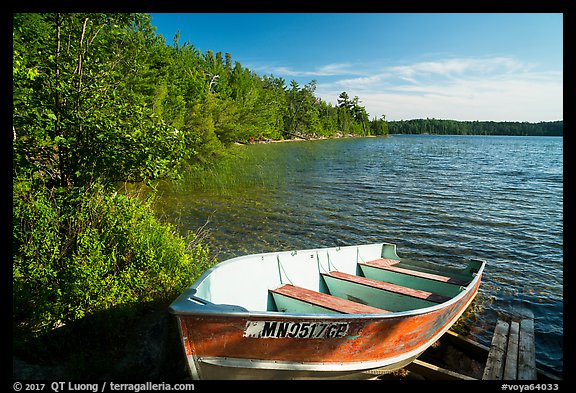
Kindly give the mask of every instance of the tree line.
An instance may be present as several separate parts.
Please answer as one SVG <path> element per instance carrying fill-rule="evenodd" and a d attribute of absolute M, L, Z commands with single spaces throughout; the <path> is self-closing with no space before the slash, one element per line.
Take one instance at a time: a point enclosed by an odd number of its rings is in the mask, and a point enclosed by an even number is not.
<path fill-rule="evenodd" d="M 97 177 L 109 181 L 145 181 L 175 174 L 191 163 L 205 164 L 216 161 L 232 143 L 269 139 L 329 137 L 338 134 L 371 135 L 431 133 L 436 134 L 562 135 L 563 122 L 538 123 L 466 121 L 426 119 L 387 122 L 384 116 L 370 119 L 358 96 L 352 98 L 344 91 L 334 105 L 315 95 L 317 81 L 313 80 L 303 86 L 273 75 L 259 75 L 235 61 L 230 53 L 207 51 L 202 53 L 189 42 L 182 44 L 178 33 L 170 44 L 155 31 L 148 14 L 56 14 L 15 14 L 13 29 L 13 137 L 16 169 L 37 171 L 54 184 L 64 187 L 87 184 Z"/>
<path fill-rule="evenodd" d="M 116 181 L 139 181 L 158 178 L 177 171 L 182 163 L 194 162 L 205 163 L 216 159 L 231 143 L 267 139 L 326 137 L 339 133 L 365 135 L 386 134 L 384 118 L 370 120 L 358 97 L 351 98 L 343 91 L 336 106 L 315 96 L 316 80 L 301 87 L 294 79 L 287 85 L 285 79 L 272 75 L 260 76 L 233 59 L 230 53 L 201 52 L 188 42 L 181 45 L 177 33 L 171 45 L 156 33 L 148 14 L 15 14 L 14 19 L 13 49 L 14 111 L 14 143 L 17 166 L 39 170 L 63 187 L 85 184 L 96 176 Z"/>
<path fill-rule="evenodd" d="M 426 119 L 420 119 L 393 121 L 388 121 L 388 130 L 390 134 L 427 134 L 450 135 L 501 135 L 524 136 L 563 136 L 563 121 L 540 122 L 536 123 L 503 121 L 462 121 L 428 118 Z"/>

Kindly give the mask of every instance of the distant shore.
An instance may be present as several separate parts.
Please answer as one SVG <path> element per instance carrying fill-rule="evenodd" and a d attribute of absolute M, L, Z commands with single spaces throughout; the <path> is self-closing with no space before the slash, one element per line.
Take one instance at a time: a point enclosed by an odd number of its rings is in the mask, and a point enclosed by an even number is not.
<path fill-rule="evenodd" d="M 247 142 L 235 142 L 236 145 L 243 145 L 262 144 L 275 143 L 298 142 L 308 141 L 329 140 L 334 139 L 357 138 L 369 138 L 382 137 L 386 137 L 389 135 L 362 135 L 350 134 L 339 133 L 328 137 L 324 136 L 316 137 L 308 137 L 306 138 L 301 136 L 287 139 L 276 139 L 262 138 L 258 140 L 250 140 Z"/>

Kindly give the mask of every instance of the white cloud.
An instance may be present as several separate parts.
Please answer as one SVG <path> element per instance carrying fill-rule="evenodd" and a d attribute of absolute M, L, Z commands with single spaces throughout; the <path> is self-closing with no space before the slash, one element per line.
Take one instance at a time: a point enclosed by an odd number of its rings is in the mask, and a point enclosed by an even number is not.
<path fill-rule="evenodd" d="M 329 102 L 335 103 L 340 92 L 344 90 L 351 96 L 359 96 L 371 117 L 379 117 L 383 114 L 390 120 L 421 118 L 434 118 L 466 120 L 523 121 L 537 122 L 563 119 L 563 95 L 562 72 L 537 72 L 532 65 L 523 64 L 513 59 L 502 57 L 491 58 L 451 59 L 442 61 L 424 62 L 384 68 L 379 71 L 356 78 L 346 78 L 330 82 L 320 82 L 317 87 L 316 94 Z"/>
<path fill-rule="evenodd" d="M 370 70 L 368 64 L 334 63 L 308 70 L 298 70 L 286 67 L 260 67 L 259 71 L 278 76 L 299 78 L 317 79 L 316 95 L 326 101 L 336 105 L 338 97 L 343 90 L 351 97 L 358 96 L 372 118 L 384 115 L 389 120 L 428 118 L 463 120 L 524 121 L 537 122 L 563 119 L 563 77 L 562 70 L 554 72 L 537 71 L 536 65 L 524 63 L 509 57 L 496 56 L 477 58 L 453 58 L 390 66 L 382 66 Z"/>
<path fill-rule="evenodd" d="M 387 71 L 400 77 L 411 80 L 420 76 L 428 76 L 433 75 L 439 77 L 444 77 L 449 78 L 466 74 L 485 74 L 497 72 L 502 73 L 516 72 L 526 68 L 526 66 L 510 58 L 498 57 L 492 58 L 470 58 L 450 59 L 442 61 L 421 62 L 409 65 L 390 67 Z"/>
<path fill-rule="evenodd" d="M 414 89 L 396 89 L 389 92 L 363 92 L 361 96 L 366 105 L 367 112 L 376 117 L 385 114 L 387 119 L 392 120 L 419 118 L 432 118 L 462 120 L 527 121 L 533 122 L 557 120 L 563 119 L 563 92 L 561 83 L 543 82 L 539 80 L 519 79 L 501 80 L 467 81 L 451 85 L 431 85 L 419 87 L 418 94 L 414 94 Z"/>
<path fill-rule="evenodd" d="M 371 76 L 361 77 L 349 79 L 345 79 L 335 82 L 336 84 L 345 88 L 347 87 L 360 88 L 364 88 L 368 89 L 376 83 L 380 82 L 384 76 L 380 75 L 373 75 Z"/>
<path fill-rule="evenodd" d="M 332 64 L 328 64 L 311 70 L 297 70 L 287 67 L 267 66 L 255 67 L 253 68 L 267 74 L 282 75 L 286 76 L 301 77 L 333 76 L 347 74 L 351 73 L 349 69 L 350 64 L 344 63 L 336 63 Z"/>

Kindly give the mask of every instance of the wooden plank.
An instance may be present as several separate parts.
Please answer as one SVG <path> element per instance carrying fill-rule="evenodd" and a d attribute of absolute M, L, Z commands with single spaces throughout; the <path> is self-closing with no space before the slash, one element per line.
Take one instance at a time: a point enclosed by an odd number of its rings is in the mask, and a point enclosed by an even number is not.
<path fill-rule="evenodd" d="M 362 264 L 386 270 L 404 274 L 418 277 L 441 282 L 463 286 L 467 286 L 468 282 L 455 278 L 441 275 L 417 271 L 411 269 L 403 268 L 385 263 L 381 263 L 380 260 L 376 260 L 363 263 Z"/>
<path fill-rule="evenodd" d="M 440 339 L 440 340 L 448 342 L 462 350 L 468 355 L 469 355 L 480 361 L 484 364 L 486 363 L 488 354 L 490 348 L 469 338 L 463 336 L 449 329 Z"/>
<path fill-rule="evenodd" d="M 323 275 L 329 276 L 370 287 L 387 291 L 424 300 L 425 300 L 437 303 L 442 303 L 451 299 L 448 297 L 421 290 L 409 288 L 399 285 L 358 276 L 336 271 L 331 271 L 333 272 L 325 273 Z"/>
<path fill-rule="evenodd" d="M 518 380 L 537 380 L 535 352 L 534 329 L 534 318 L 528 318 L 520 320 L 519 354 L 518 359 Z"/>
<path fill-rule="evenodd" d="M 518 359 L 519 327 L 519 322 L 515 321 L 511 321 L 506 354 L 506 359 L 503 377 L 504 380 L 517 380 Z"/>
<path fill-rule="evenodd" d="M 400 263 L 400 260 L 397 260 L 385 258 L 381 258 L 379 259 L 378 259 L 366 262 L 366 264 L 373 264 L 384 267 L 391 266 Z"/>
<path fill-rule="evenodd" d="M 429 279 L 392 271 L 366 264 L 359 264 L 363 276 L 380 281 L 387 282 L 407 287 L 421 290 L 449 297 L 457 296 L 463 287 L 448 283 Z"/>
<path fill-rule="evenodd" d="M 271 290 L 271 292 L 292 298 L 304 302 L 312 304 L 331 310 L 341 313 L 352 314 L 377 314 L 388 313 L 389 311 L 366 305 L 358 303 L 345 299 L 340 298 L 327 294 L 288 284 L 286 284 L 278 288 Z"/>
<path fill-rule="evenodd" d="M 445 340 L 463 350 L 466 354 L 486 363 L 488 354 L 490 348 L 482 344 L 450 330 L 448 330 L 441 338 L 442 342 Z M 561 380 L 562 378 L 538 367 L 538 360 L 536 363 L 536 370 L 537 380 Z"/>
<path fill-rule="evenodd" d="M 422 361 L 416 358 L 415 360 L 405 367 L 405 368 L 422 376 L 429 379 L 436 380 L 476 380 L 475 378 L 450 370 Z"/>
<path fill-rule="evenodd" d="M 441 338 L 440 340 L 449 342 L 461 349 L 467 354 L 481 361 L 485 364 L 487 360 L 487 356 L 490 348 L 482 344 L 461 335 L 449 329 Z M 538 367 L 538 361 L 536 361 L 536 370 L 537 380 L 562 380 L 562 377 L 553 374 Z"/>
<path fill-rule="evenodd" d="M 492 341 L 482 379 L 485 380 L 501 380 L 503 375 L 504 364 L 507 342 L 507 335 L 509 330 L 509 326 L 508 322 L 502 320 L 498 320 L 493 334 Z"/>

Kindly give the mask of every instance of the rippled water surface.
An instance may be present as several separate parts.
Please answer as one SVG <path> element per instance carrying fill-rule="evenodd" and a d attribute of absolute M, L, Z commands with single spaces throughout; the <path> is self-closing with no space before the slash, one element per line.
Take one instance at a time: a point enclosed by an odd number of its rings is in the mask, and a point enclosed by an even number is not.
<path fill-rule="evenodd" d="M 563 139 L 550 137 L 452 136 L 392 136 L 387 138 L 359 138 L 243 146 L 238 148 L 239 156 L 221 172 L 200 182 L 190 177 L 181 182 L 161 184 L 159 208 L 183 230 L 194 230 L 203 225 L 210 231 L 212 249 L 220 261 L 235 256 L 261 252 L 380 242 L 396 243 L 401 257 L 458 265 L 466 258 L 484 259 L 487 265 L 475 306 L 475 316 L 468 322 L 474 339 L 489 346 L 496 319 L 500 313 L 509 314 L 521 305 L 534 311 L 537 357 L 540 367 L 560 374 L 563 368 Z"/>

